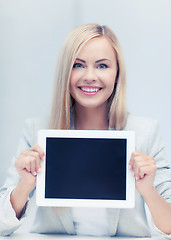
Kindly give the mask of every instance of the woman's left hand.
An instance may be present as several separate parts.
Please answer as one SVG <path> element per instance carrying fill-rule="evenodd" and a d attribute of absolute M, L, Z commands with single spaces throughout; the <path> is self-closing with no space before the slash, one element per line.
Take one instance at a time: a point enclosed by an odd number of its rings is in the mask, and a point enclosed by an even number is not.
<path fill-rule="evenodd" d="M 144 153 L 136 152 L 136 151 L 132 153 L 132 154 L 129 165 L 130 165 L 130 168 L 133 172 L 133 174 L 135 178 L 135 184 L 136 188 L 143 197 L 153 190 L 153 185 L 156 172 L 156 165 L 155 161 L 153 157 L 149 156 Z"/>

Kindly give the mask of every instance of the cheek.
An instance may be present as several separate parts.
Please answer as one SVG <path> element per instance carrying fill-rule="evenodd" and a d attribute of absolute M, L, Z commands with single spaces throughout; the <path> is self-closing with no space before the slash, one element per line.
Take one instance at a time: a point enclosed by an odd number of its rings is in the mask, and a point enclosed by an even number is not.
<path fill-rule="evenodd" d="M 106 78 L 106 86 L 112 89 L 114 88 L 115 80 L 116 77 L 115 74 L 108 74 L 108 76 Z"/>
<path fill-rule="evenodd" d="M 115 80 L 115 75 L 114 74 L 110 74 L 108 77 L 107 79 L 106 77 L 106 85 L 108 97 L 109 98 L 112 94 L 114 90 Z"/>
<path fill-rule="evenodd" d="M 73 93 L 75 93 L 75 89 L 77 84 L 77 79 L 78 81 L 77 73 L 76 75 L 73 71 L 73 73 L 71 73 L 69 85 L 70 93 L 73 98 L 74 98 L 75 94 Z"/>
<path fill-rule="evenodd" d="M 74 74 L 75 73 L 71 72 L 70 79 L 70 87 L 73 83 L 75 78 L 74 75 Z"/>
<path fill-rule="evenodd" d="M 74 94 L 74 90 L 73 85 L 70 81 L 69 90 L 72 97 Z"/>
<path fill-rule="evenodd" d="M 70 79 L 70 83 L 73 85 L 77 83 L 81 78 L 82 76 L 82 72 L 79 70 L 76 69 L 72 71 L 71 74 Z"/>
<path fill-rule="evenodd" d="M 76 78 L 75 79 L 75 74 L 73 73 L 71 73 L 69 85 L 70 89 L 70 93 L 71 93 L 74 86 L 76 82 L 75 80 Z"/>
<path fill-rule="evenodd" d="M 114 90 L 114 85 L 113 84 L 109 86 L 108 91 L 108 98 L 109 96 L 109 99 L 112 94 Z"/>

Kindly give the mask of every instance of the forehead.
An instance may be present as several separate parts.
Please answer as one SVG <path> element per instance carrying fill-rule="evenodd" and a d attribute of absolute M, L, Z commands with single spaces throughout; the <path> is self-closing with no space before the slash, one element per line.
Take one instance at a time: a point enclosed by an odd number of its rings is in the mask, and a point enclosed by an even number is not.
<path fill-rule="evenodd" d="M 105 58 L 115 59 L 115 51 L 111 43 L 107 38 L 103 37 L 96 37 L 87 41 L 84 45 L 80 50 L 78 56 L 78 57 L 83 58 L 87 57 L 91 57 L 93 56 L 97 58 L 97 57 L 102 58 L 106 57 Z"/>

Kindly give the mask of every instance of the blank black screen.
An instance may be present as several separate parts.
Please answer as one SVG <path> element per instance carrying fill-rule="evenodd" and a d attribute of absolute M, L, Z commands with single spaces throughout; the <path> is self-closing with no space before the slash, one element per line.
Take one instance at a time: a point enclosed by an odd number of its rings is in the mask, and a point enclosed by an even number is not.
<path fill-rule="evenodd" d="M 126 151 L 127 139 L 110 139 L 88 138 L 52 138 L 50 137 L 46 139 L 46 162 L 45 185 L 45 198 L 83 199 L 97 199 L 120 200 L 126 200 Z"/>

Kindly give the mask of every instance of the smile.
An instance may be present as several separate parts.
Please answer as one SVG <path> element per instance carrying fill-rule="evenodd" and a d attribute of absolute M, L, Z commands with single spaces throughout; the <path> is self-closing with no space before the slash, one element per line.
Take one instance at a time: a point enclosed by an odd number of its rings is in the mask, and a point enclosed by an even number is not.
<path fill-rule="evenodd" d="M 86 93 L 95 93 L 99 92 L 102 88 L 96 87 L 79 87 L 79 89 Z"/>

